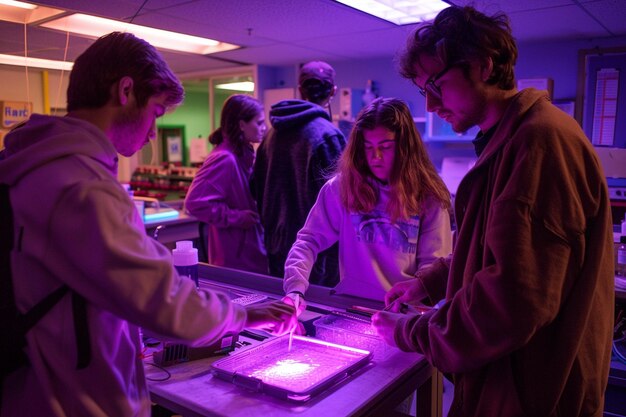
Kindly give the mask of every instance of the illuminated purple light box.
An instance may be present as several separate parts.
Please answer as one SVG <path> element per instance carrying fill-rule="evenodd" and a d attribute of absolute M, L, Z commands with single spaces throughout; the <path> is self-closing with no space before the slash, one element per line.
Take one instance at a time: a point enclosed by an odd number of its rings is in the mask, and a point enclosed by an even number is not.
<path fill-rule="evenodd" d="M 234 354 L 212 364 L 213 371 L 216 376 L 240 386 L 259 392 L 264 392 L 271 395 L 296 401 L 306 401 L 316 394 L 341 381 L 368 363 L 372 356 L 371 352 L 300 336 L 294 336 L 291 351 L 288 351 L 289 336 L 285 335 L 268 341 L 242 352 Z"/>

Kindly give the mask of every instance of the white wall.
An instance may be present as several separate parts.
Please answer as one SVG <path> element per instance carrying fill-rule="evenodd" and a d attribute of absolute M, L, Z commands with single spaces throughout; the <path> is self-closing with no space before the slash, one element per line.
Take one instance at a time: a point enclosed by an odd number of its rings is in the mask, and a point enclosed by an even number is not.
<path fill-rule="evenodd" d="M 29 101 L 33 103 L 33 112 L 38 113 L 44 113 L 43 69 L 28 69 L 28 77 L 24 68 L 13 66 L 0 65 L 0 101 Z M 49 85 L 48 92 L 49 101 L 52 108 L 65 108 L 66 102 L 66 94 L 69 72 L 64 72 L 60 90 L 59 89 L 59 82 L 61 79 L 61 72 L 54 70 L 46 70 L 48 73 L 48 81 Z"/>

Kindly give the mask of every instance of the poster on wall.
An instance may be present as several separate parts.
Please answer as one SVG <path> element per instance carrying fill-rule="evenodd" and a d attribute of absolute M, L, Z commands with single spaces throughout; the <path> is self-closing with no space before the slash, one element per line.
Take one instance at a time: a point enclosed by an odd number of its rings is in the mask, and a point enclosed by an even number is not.
<path fill-rule="evenodd" d="M 32 113 L 32 103 L 28 102 L 14 101 L 0 101 L 1 128 L 11 128 L 19 123 L 28 119 Z"/>
<path fill-rule="evenodd" d="M 182 162 L 182 138 L 179 136 L 171 136 L 167 138 L 168 162 Z"/>
<path fill-rule="evenodd" d="M 190 163 L 202 163 L 208 154 L 208 139 L 206 138 L 199 137 L 191 139 L 190 148 Z"/>
<path fill-rule="evenodd" d="M 614 146 L 617 114 L 617 108 L 619 85 L 619 70 L 612 68 L 601 68 L 597 73 L 595 95 L 595 103 L 593 115 L 592 134 L 592 143 L 595 145 L 610 146 Z"/>

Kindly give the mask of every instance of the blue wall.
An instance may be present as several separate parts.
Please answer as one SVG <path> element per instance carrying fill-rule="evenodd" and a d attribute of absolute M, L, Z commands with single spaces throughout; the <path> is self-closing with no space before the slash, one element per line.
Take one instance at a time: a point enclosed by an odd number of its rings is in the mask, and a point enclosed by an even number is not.
<path fill-rule="evenodd" d="M 519 45 L 519 58 L 516 67 L 516 78 L 531 78 L 548 77 L 554 79 L 554 100 L 573 100 L 576 96 L 576 92 L 578 68 L 578 51 L 599 48 L 626 47 L 626 37 L 617 37 L 609 39 L 598 39 L 583 41 L 549 42 L 526 44 Z"/>
<path fill-rule="evenodd" d="M 626 37 L 577 41 L 556 41 L 518 44 L 519 56 L 515 70 L 517 79 L 532 78 L 552 78 L 554 82 L 554 100 L 574 100 L 576 96 L 579 50 L 598 48 L 626 47 Z M 415 117 L 425 117 L 425 101 L 411 82 L 399 77 L 393 57 L 380 57 L 382 58 L 345 61 L 328 61 L 337 71 L 336 82 L 339 88 L 364 89 L 368 79 L 374 80 L 377 84 L 380 96 L 397 97 L 406 101 Z M 443 156 L 474 156 L 471 143 L 446 142 L 432 142 L 427 144 L 431 158 L 439 169 Z M 273 67 L 272 71 L 265 72 L 264 81 L 268 83 L 265 88 L 296 87 L 297 66 Z M 337 98 L 332 103 L 333 114 L 338 114 L 339 109 Z"/>
<path fill-rule="evenodd" d="M 582 49 L 604 48 L 626 46 L 626 36 L 607 39 L 598 39 L 583 41 L 560 41 L 520 44 L 518 61 L 516 67 L 516 78 L 552 78 L 554 82 L 554 100 L 573 100 L 576 95 L 578 60 L 578 51 Z M 410 81 L 402 79 L 398 74 L 393 57 L 383 57 L 371 59 L 344 61 L 328 61 L 337 71 L 336 82 L 339 88 L 350 88 L 364 90 L 367 80 L 371 79 L 377 82 L 380 95 L 401 98 L 408 103 L 415 117 L 424 117 L 424 101 Z M 285 67 L 269 67 L 273 69 L 264 73 L 265 88 L 296 87 L 297 66 L 287 66 Z M 338 106 L 335 99 L 333 110 Z"/>

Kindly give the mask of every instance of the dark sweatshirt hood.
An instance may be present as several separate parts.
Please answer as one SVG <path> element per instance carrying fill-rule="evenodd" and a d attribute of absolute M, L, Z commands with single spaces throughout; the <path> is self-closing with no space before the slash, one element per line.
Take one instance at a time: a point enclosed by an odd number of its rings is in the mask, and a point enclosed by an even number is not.
<path fill-rule="evenodd" d="M 9 133 L 5 138 L 5 148 L 0 158 L 0 183 L 14 184 L 31 171 L 47 163 L 62 157 L 84 155 L 99 162 L 114 175 L 117 175 L 117 165 L 118 161 L 117 152 L 107 136 L 93 124 L 82 120 L 70 117 L 59 117 L 34 114 L 26 123 Z"/>
<path fill-rule="evenodd" d="M 307 101 L 306 100 L 283 100 L 272 106 L 270 112 L 270 121 L 274 130 L 285 130 L 294 127 L 299 127 L 307 123 L 312 120 L 320 117 L 325 119 L 331 121 L 329 114 L 325 109 L 318 105 Z"/>

